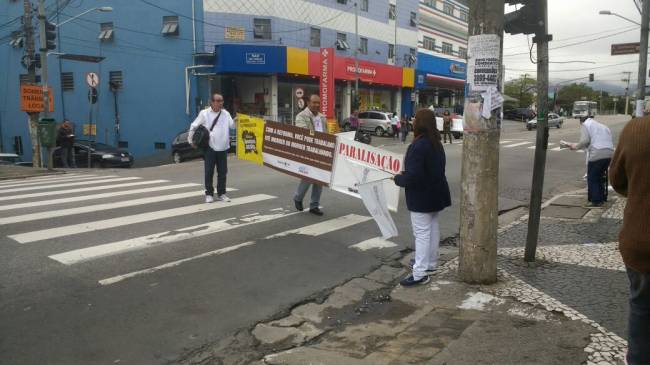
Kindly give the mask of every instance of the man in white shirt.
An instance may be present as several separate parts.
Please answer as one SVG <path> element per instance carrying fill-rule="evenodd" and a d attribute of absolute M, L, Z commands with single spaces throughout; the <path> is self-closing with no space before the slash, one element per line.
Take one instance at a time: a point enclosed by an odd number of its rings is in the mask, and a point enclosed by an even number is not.
<path fill-rule="evenodd" d="M 227 110 L 223 109 L 223 104 L 224 100 L 222 95 L 214 93 L 211 99 L 211 107 L 207 109 L 202 110 L 197 117 L 191 124 L 188 135 L 188 141 L 194 149 L 198 147 L 193 143 L 193 135 L 197 128 L 202 125 L 209 131 L 209 145 L 204 152 L 204 166 L 205 198 L 206 203 L 212 203 L 214 192 L 213 180 L 215 165 L 217 170 L 217 200 L 227 202 L 231 201 L 226 194 L 227 154 L 230 147 L 230 141 L 229 132 L 230 128 L 234 128 L 234 122 L 231 116 Z"/>
<path fill-rule="evenodd" d="M 587 149 L 588 161 L 587 171 L 588 201 L 591 203 L 586 207 L 600 207 L 607 199 L 607 180 L 606 175 L 614 150 L 612 135 L 609 128 L 590 117 L 580 117 L 581 129 L 581 138 L 579 142 L 568 144 L 568 147 L 573 150 Z"/>
<path fill-rule="evenodd" d="M 399 117 L 398 117 L 396 112 L 393 112 L 391 119 L 391 127 L 394 139 L 398 139 L 399 137 Z"/>
<path fill-rule="evenodd" d="M 326 117 L 319 112 L 320 108 L 320 96 L 315 94 L 310 96 L 307 109 L 306 108 L 296 116 L 295 126 L 308 129 L 311 131 L 326 132 Z M 316 215 L 321 216 L 325 214 L 320 210 L 319 205 L 320 198 L 322 191 L 322 186 L 317 184 L 311 183 L 302 179 L 294 196 L 294 204 L 297 210 L 302 211 L 303 209 L 303 200 L 306 193 L 310 186 L 312 187 L 310 206 L 309 212 Z"/>

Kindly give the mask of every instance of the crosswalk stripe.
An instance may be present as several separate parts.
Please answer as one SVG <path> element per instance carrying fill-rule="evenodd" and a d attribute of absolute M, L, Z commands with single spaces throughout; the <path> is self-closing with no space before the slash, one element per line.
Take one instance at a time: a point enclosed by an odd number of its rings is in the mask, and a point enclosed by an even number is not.
<path fill-rule="evenodd" d="M 42 182 L 49 181 L 53 181 L 67 179 L 71 179 L 77 177 L 96 176 L 98 175 L 82 174 L 56 174 L 58 175 L 44 177 L 28 178 L 15 179 L 3 180 L 0 183 L 0 187 L 13 184 L 20 183 Z"/>
<path fill-rule="evenodd" d="M 157 192 L 182 188 L 199 186 L 201 184 L 189 183 L 185 183 L 183 184 L 169 185 L 165 186 L 149 187 L 141 189 L 130 190 L 106 193 L 95 194 L 55 199 L 40 201 L 7 205 L 0 205 L 0 211 L 24 208 L 37 207 L 83 201 L 107 198 L 153 192 Z"/>
<path fill-rule="evenodd" d="M 173 200 L 200 196 L 201 192 L 194 191 L 167 195 L 163 195 L 123 201 L 111 203 L 92 205 L 87 205 L 68 209 L 56 210 L 13 216 L 4 218 L 0 218 L 0 225 L 12 224 L 44 219 L 61 217 L 85 213 L 92 212 L 142 205 L 168 201 Z"/>
<path fill-rule="evenodd" d="M 530 147 L 526 147 L 529 149 L 536 149 L 536 146 L 532 146 Z M 548 147 L 555 145 L 555 143 L 548 143 Z"/>
<path fill-rule="evenodd" d="M 30 182 L 19 183 L 4 185 L 0 186 L 0 194 L 5 188 L 17 187 L 32 186 L 45 187 L 49 187 L 48 184 L 57 183 L 70 182 L 84 181 L 88 181 L 107 178 L 114 178 L 119 177 L 114 175 L 108 175 L 106 176 L 78 176 L 72 177 L 46 181 Z"/>
<path fill-rule="evenodd" d="M 510 143 L 513 141 L 505 140 L 504 141 L 500 141 L 499 144 L 505 144 Z"/>
<path fill-rule="evenodd" d="M 208 211 L 276 198 L 275 196 L 263 194 L 258 194 L 232 199 L 230 203 L 199 204 L 151 212 L 96 221 L 41 230 L 12 235 L 8 237 L 22 244 L 29 243 L 90 232 L 157 220 L 190 214 Z"/>
<path fill-rule="evenodd" d="M 231 218 L 210 222 L 203 224 L 129 239 L 65 252 L 49 256 L 52 259 L 66 265 L 71 265 L 128 252 L 191 239 L 250 225 L 274 220 L 302 213 L 297 211 L 289 211 L 282 209 L 281 211 L 263 215 L 257 214 L 240 217 L 237 219 Z"/>
<path fill-rule="evenodd" d="M 47 186 L 47 189 L 62 188 L 77 186 L 89 185 L 107 183 L 136 180 L 140 180 L 140 177 L 124 177 L 120 178 L 113 178 L 98 180 L 67 183 L 55 184 Z M 30 187 L 25 187 L 8 189 L 0 191 L 0 194 L 4 194 L 9 193 L 26 191 L 33 190 L 39 190 L 45 187 L 36 187 L 28 186 Z M 49 192 L 51 193 L 57 193 L 56 192 Z"/>
<path fill-rule="evenodd" d="M 576 150 L 576 152 L 581 153 L 585 153 L 585 151 L 583 150 Z"/>
<path fill-rule="evenodd" d="M 517 143 L 509 145 L 504 146 L 504 148 L 511 148 L 524 145 L 532 143 L 533 142 L 520 142 L 518 143 Z"/>
<path fill-rule="evenodd" d="M 51 182 L 55 182 L 73 180 L 89 179 L 91 178 L 98 179 L 104 177 L 114 177 L 112 176 L 83 175 L 80 174 L 68 175 L 67 174 L 60 177 L 55 177 L 44 179 L 22 179 L 18 180 L 14 179 L 0 183 L 0 189 L 7 188 L 13 186 L 22 186 L 29 185 L 46 184 Z"/>
<path fill-rule="evenodd" d="M 366 251 L 372 249 L 392 248 L 398 245 L 394 243 L 381 237 L 376 237 L 369 239 L 350 246 L 348 247 L 361 251 Z"/>
<path fill-rule="evenodd" d="M 140 181 L 136 182 L 113 185 L 105 185 L 82 188 L 51 191 L 10 196 L 0 197 L 0 201 L 5 201 L 39 197 L 47 196 L 51 196 L 54 194 L 59 195 L 75 193 L 88 192 L 94 192 L 102 190 L 116 189 L 120 188 L 138 186 L 165 183 L 169 180 L 149 180 L 147 181 Z M 0 206 L 0 210 L 2 210 L 2 206 Z"/>
<path fill-rule="evenodd" d="M 142 275 L 154 273 L 161 270 L 178 266 L 184 263 L 198 259 L 228 253 L 244 247 L 255 245 L 257 242 L 253 241 L 249 241 L 243 243 L 207 252 L 191 257 L 167 263 L 146 269 L 112 277 L 105 279 L 99 280 L 99 284 L 103 286 L 111 285 L 124 280 Z M 345 228 L 351 225 L 357 224 L 371 219 L 372 218 L 351 214 L 345 216 L 307 226 L 297 230 L 290 230 L 266 237 L 265 239 L 280 237 L 299 232 L 304 232 L 299 234 L 305 234 L 313 236 L 317 236 Z M 340 224 L 343 222 L 348 222 L 351 224 Z"/>
<path fill-rule="evenodd" d="M 552 149 L 550 150 L 552 151 L 560 151 L 563 149 L 560 147 L 556 147 Z"/>

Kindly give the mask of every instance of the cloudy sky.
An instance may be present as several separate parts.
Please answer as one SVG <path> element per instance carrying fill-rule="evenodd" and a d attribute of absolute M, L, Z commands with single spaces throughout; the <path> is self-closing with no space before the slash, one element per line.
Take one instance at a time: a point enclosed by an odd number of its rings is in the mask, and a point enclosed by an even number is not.
<path fill-rule="evenodd" d="M 636 84 L 638 69 L 638 55 L 610 56 L 611 44 L 621 43 L 638 42 L 640 37 L 640 28 L 632 23 L 613 15 L 599 15 L 599 10 L 608 10 L 640 23 L 640 15 L 633 0 L 549 0 L 549 31 L 554 39 L 550 44 L 550 62 L 587 61 L 595 63 L 550 63 L 550 78 L 554 81 L 566 80 L 587 77 L 589 73 L 594 73 L 597 80 L 620 86 L 625 86 L 621 79 L 625 78 L 624 72 L 631 72 L 632 83 Z M 528 41 L 525 35 L 506 35 L 504 41 L 504 62 L 506 66 L 506 80 L 517 78 L 526 73 L 535 76 L 537 66 L 531 62 L 528 52 Z M 536 48 L 533 48 L 533 57 L 536 57 Z M 507 7 L 507 13 L 515 7 Z M 529 36 L 531 44 L 533 36 Z"/>

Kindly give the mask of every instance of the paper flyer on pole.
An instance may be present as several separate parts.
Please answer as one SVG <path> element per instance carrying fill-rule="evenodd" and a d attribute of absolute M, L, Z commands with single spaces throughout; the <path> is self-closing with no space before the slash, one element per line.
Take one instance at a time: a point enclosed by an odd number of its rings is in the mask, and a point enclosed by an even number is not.
<path fill-rule="evenodd" d="M 237 113 L 237 122 L 236 151 L 238 159 L 252 162 L 259 165 L 263 164 L 262 152 L 263 146 L 264 119 L 252 117 L 248 115 Z"/>

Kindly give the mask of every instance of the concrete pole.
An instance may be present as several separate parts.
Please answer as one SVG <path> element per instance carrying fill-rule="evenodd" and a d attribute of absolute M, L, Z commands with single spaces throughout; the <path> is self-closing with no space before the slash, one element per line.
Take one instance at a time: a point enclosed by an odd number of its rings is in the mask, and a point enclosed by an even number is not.
<path fill-rule="evenodd" d="M 459 276 L 464 282 L 488 284 L 496 282 L 497 278 L 496 258 L 497 254 L 498 198 L 499 144 L 500 132 L 497 118 L 500 113 L 498 110 L 487 119 L 465 112 L 465 118 L 482 118 L 478 120 L 464 121 L 477 124 L 484 123 L 486 128 L 475 131 L 467 131 L 464 135 L 461 176 L 460 223 Z M 497 34 L 501 39 L 501 48 L 503 35 L 504 0 L 471 0 L 468 32 L 469 36 L 484 34 Z M 481 97 L 470 91 L 465 98 L 465 111 L 472 110 Z M 497 64 L 501 65 L 502 53 Z"/>
<path fill-rule="evenodd" d="M 270 116 L 273 121 L 279 121 L 278 110 L 278 79 L 277 74 L 273 74 L 270 78 L 270 83 L 271 87 L 270 94 L 270 103 L 271 107 Z"/>
<path fill-rule="evenodd" d="M 528 230 L 524 258 L 525 262 L 533 262 L 535 258 L 539 229 L 546 157 L 549 131 L 548 124 L 548 88 L 549 62 L 548 43 L 552 38 L 548 33 L 548 21 L 547 0 L 540 0 L 538 4 L 539 18 L 543 20 L 543 34 L 537 34 L 534 38 L 534 42 L 537 43 L 537 100 L 538 114 L 537 112 L 536 144 L 531 193 L 529 208 Z"/>
<path fill-rule="evenodd" d="M 647 69 L 648 38 L 650 29 L 649 25 L 650 19 L 650 0 L 644 0 L 642 3 L 642 15 L 641 24 L 640 47 L 637 88 L 636 109 L 635 117 L 644 117 L 646 77 Z"/>
<path fill-rule="evenodd" d="M 39 0 L 38 11 L 40 42 L 40 54 L 42 66 L 41 70 L 43 101 L 43 117 L 49 117 L 50 101 L 48 83 L 48 68 L 46 30 L 46 24 L 47 19 L 45 13 L 44 0 Z M 48 170 L 53 170 L 53 149 L 50 147 L 47 148 L 48 160 L 47 166 Z"/>
<path fill-rule="evenodd" d="M 39 113 L 29 113 L 28 126 L 32 150 L 32 163 L 34 167 L 42 167 L 40 143 L 38 136 L 38 125 Z M 32 22 L 32 11 L 31 2 L 28 0 L 24 0 L 24 10 L 23 29 L 26 40 L 26 54 L 33 62 L 35 51 L 35 43 Z M 32 63 L 28 68 L 28 77 L 27 81 L 31 84 L 36 84 L 36 72 L 35 67 Z M 41 59 L 41 63 L 45 62 Z"/>
<path fill-rule="evenodd" d="M 626 79 L 622 80 L 627 82 L 627 85 L 625 91 L 625 115 L 628 115 L 629 101 L 629 89 L 631 74 L 631 72 L 622 72 L 627 75 Z"/>

